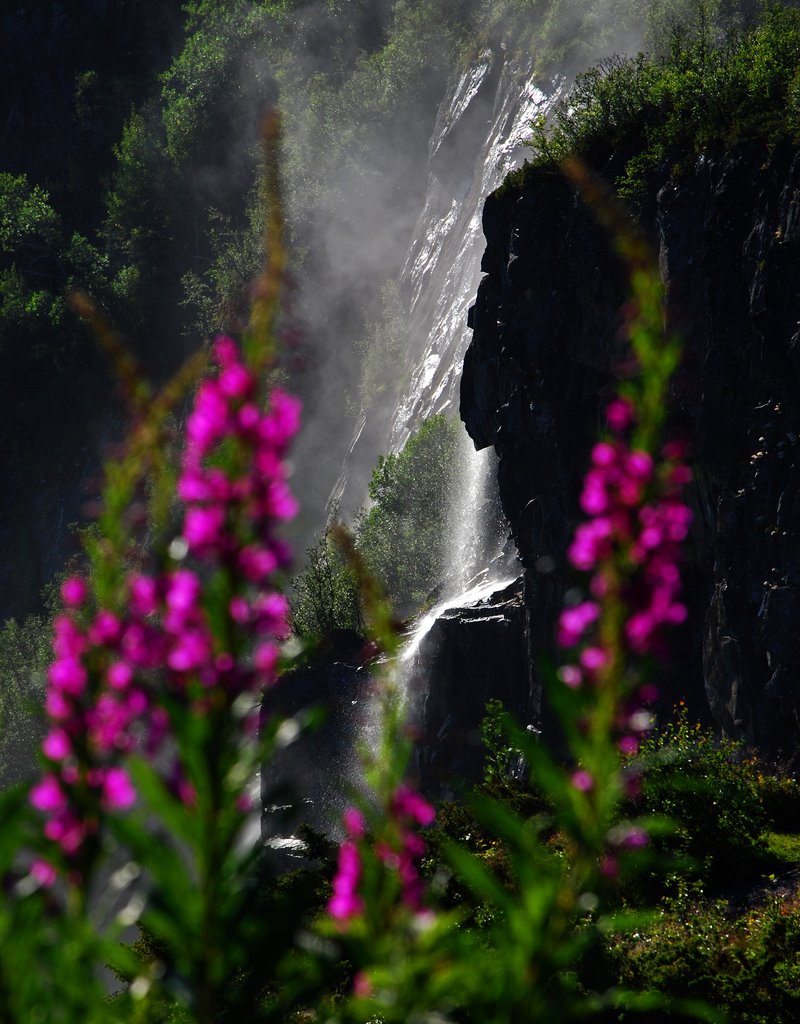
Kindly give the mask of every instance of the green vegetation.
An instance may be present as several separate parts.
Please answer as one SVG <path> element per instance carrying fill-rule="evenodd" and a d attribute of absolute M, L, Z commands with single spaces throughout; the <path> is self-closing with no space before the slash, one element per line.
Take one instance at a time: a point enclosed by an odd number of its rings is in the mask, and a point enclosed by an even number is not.
<path fill-rule="evenodd" d="M 59 358 L 65 347 L 75 346 L 77 332 L 67 315 L 66 294 L 79 287 L 98 295 L 107 286 L 105 258 L 79 231 L 71 232 L 53 206 L 49 194 L 44 188 L 30 183 L 26 175 L 0 174 L 0 350 L 8 354 L 10 349 L 28 351 L 35 357 Z"/>
<path fill-rule="evenodd" d="M 292 628 L 297 636 L 311 642 L 332 637 L 339 631 L 361 632 L 364 626 L 359 594 L 358 581 L 331 529 L 327 529 L 315 545 L 306 552 L 306 568 L 294 579 L 291 599 Z"/>
<path fill-rule="evenodd" d="M 610 935 L 607 949 L 610 963 L 621 983 L 665 991 L 677 997 L 700 999 L 726 1013 L 733 1024 L 794 1024 L 800 1012 L 800 966 L 796 955 L 800 941 L 800 895 L 783 891 L 760 893 L 749 907 L 706 898 L 702 888 L 683 885 L 678 896 L 667 900 L 650 924 L 627 935 Z M 655 1014 L 646 1019 L 652 1024 L 675 1019 L 670 1015 Z"/>
<path fill-rule="evenodd" d="M 679 709 L 674 719 L 654 732 L 636 762 L 643 772 L 642 793 L 621 814 L 670 815 L 674 827 L 657 842 L 648 877 L 619 878 L 613 900 L 621 910 L 636 911 L 655 903 L 656 909 L 643 917 L 636 928 L 622 933 L 610 928 L 601 954 L 593 965 L 583 965 L 591 977 L 604 976 L 605 982 L 638 990 L 663 992 L 669 999 L 700 1000 L 726 1013 L 735 1024 L 792 1024 L 800 1011 L 798 951 L 800 940 L 800 898 L 796 878 L 800 860 L 800 828 L 794 804 L 799 784 L 793 777 L 764 765 L 738 744 L 718 740 Z M 499 728 L 501 708 L 491 701 L 483 729 L 487 750 L 485 792 L 532 820 L 550 812 L 539 791 L 523 780 L 502 779 L 512 751 Z M 505 845 L 484 828 L 465 804 L 447 804 L 440 808 L 431 851 L 446 849 L 447 839 L 466 844 L 502 884 L 513 888 Z M 447 895 L 454 905 L 469 910 L 471 925 L 480 928 L 492 911 L 488 905 L 470 901 L 469 893 L 452 880 Z M 564 859 L 564 840 L 557 829 L 542 832 L 543 856 L 557 862 Z M 681 1013 L 652 1010 L 645 1018 L 649 1023 L 688 1018 Z M 428 868 L 432 874 L 442 870 L 433 853 Z M 777 802 L 773 793 L 792 794 Z M 776 818 L 765 812 L 767 806 L 778 812 Z"/>
<path fill-rule="evenodd" d="M 446 570 L 447 519 L 456 463 L 458 427 L 441 414 L 427 419 L 418 432 L 411 437 L 400 453 L 381 456 L 369 484 L 369 494 L 372 504 L 358 522 L 356 537 L 367 567 L 381 584 L 401 615 L 406 615 L 422 606 L 434 588 L 443 581 Z"/>
<path fill-rule="evenodd" d="M 419 610 L 442 581 L 447 571 L 445 542 L 451 490 L 456 466 L 458 427 L 441 414 L 430 417 L 399 453 L 380 456 L 368 486 L 372 505 L 355 516 L 354 537 L 357 552 L 400 616 L 407 616 Z M 362 630 L 365 616 L 359 599 L 357 578 L 330 528 L 306 554 L 307 566 L 292 585 L 292 622 L 296 634 L 306 640 L 322 639 L 340 630 Z"/>
<path fill-rule="evenodd" d="M 30 616 L 21 624 L 13 619 L 6 621 L 0 630 L 0 788 L 5 789 L 10 785 L 32 777 L 36 770 L 36 753 L 44 733 L 43 707 L 45 692 L 45 671 L 52 658 L 51 638 L 52 622 L 49 617 Z"/>
<path fill-rule="evenodd" d="M 648 813 L 667 817 L 675 823 L 676 831 L 665 844 L 671 851 L 689 859 L 698 874 L 710 885 L 723 886 L 732 878 L 756 874 L 767 859 L 763 836 L 767 823 L 762 794 L 766 777 L 755 759 L 748 756 L 742 745 L 733 741 L 716 739 L 711 731 L 689 722 L 684 709 L 680 709 L 675 719 L 661 729 L 642 746 L 643 765 L 642 800 Z M 783 819 L 782 826 L 792 827 L 792 823 Z"/>
<path fill-rule="evenodd" d="M 699 152 L 758 138 L 769 146 L 800 140 L 800 10 L 780 4 L 767 4 L 757 23 L 746 29 L 734 25 L 720 36 L 702 3 L 691 31 L 672 31 L 668 53 L 610 58 L 578 76 L 574 87 L 557 107 L 548 123 L 541 121 L 534 127 L 534 161 L 509 179 L 510 186 L 523 181 L 532 170 L 554 168 L 566 157 L 578 156 L 600 171 L 613 155 L 622 156 L 624 168 L 616 179 L 619 193 L 630 198 L 640 194 L 651 171 L 685 168 Z"/>

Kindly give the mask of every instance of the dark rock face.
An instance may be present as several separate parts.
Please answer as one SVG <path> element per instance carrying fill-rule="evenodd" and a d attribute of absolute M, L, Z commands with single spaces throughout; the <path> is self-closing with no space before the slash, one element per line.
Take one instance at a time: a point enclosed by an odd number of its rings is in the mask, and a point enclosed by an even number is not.
<path fill-rule="evenodd" d="M 800 152 L 788 148 L 768 154 L 762 145 L 753 144 L 699 158 L 691 172 L 673 180 L 665 169 L 640 209 L 640 223 L 657 251 L 668 295 L 668 317 L 685 340 L 685 359 L 673 385 L 673 430 L 690 438 L 695 460 L 695 521 L 685 583 L 691 621 L 677 645 L 673 676 L 664 685 L 666 703 L 684 697 L 695 715 L 710 716 L 722 732 L 786 756 L 796 753 L 800 736 L 800 260 Z M 471 317 L 475 335 L 464 366 L 460 412 L 477 447 L 496 446 L 501 497 L 525 571 L 525 594 L 532 651 L 548 650 L 566 578 L 564 551 L 577 519 L 579 486 L 620 361 L 619 326 L 626 295 L 625 276 L 604 234 L 571 186 L 556 177 L 541 175 L 520 190 L 490 195 L 484 211 L 485 273 Z"/>
<path fill-rule="evenodd" d="M 280 719 L 297 717 L 299 725 L 308 713 L 322 713 L 322 723 L 295 739 L 287 732 L 288 744 L 279 746 L 261 777 L 262 837 L 289 832 L 303 822 L 327 831 L 336 831 L 341 814 L 348 801 L 348 786 L 357 785 L 360 777 L 356 743 L 367 732 L 373 703 L 371 697 L 374 682 L 367 667 L 358 664 L 356 657 L 343 660 L 332 660 L 318 665 L 289 672 L 269 692 L 262 707 L 262 725 L 275 715 Z"/>
<path fill-rule="evenodd" d="M 471 605 L 451 608 L 438 617 L 422 641 L 406 674 L 410 703 L 410 723 L 415 733 L 414 766 L 419 784 L 426 793 L 440 797 L 452 797 L 455 782 L 478 781 L 481 777 L 484 756 L 480 727 L 486 713 L 486 702 L 493 698 L 501 700 L 520 722 L 527 724 L 537 717 L 538 710 L 535 693 L 531 692 L 526 643 L 526 611 L 522 597 L 521 579 L 509 587 Z"/>

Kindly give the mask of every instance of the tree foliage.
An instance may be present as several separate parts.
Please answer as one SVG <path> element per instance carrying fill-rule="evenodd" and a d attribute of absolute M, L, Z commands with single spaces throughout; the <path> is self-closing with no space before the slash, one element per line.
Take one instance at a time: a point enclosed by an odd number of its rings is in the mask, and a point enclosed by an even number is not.
<path fill-rule="evenodd" d="M 418 432 L 410 438 L 401 452 L 380 457 L 369 484 L 369 494 L 372 504 L 360 520 L 357 530 L 357 542 L 367 566 L 384 587 L 400 614 L 408 614 L 422 605 L 446 574 L 446 542 L 450 501 L 456 465 L 458 428 L 442 414 L 427 419 Z"/>
<path fill-rule="evenodd" d="M 783 141 L 796 142 L 800 137 L 800 10 L 780 4 L 769 4 L 755 23 L 744 29 L 744 16 L 732 19 L 729 11 L 726 30 L 711 18 L 710 5 L 698 4 L 693 22 L 673 24 L 667 54 L 640 54 L 634 57 L 615 56 L 578 75 L 574 87 L 556 108 L 550 120 L 535 125 L 533 167 L 552 167 L 568 156 L 578 156 L 601 169 L 616 150 L 631 154 L 617 184 L 622 195 L 635 196 L 641 191 L 649 171 L 660 165 L 679 167 L 706 149 L 759 138 L 771 147 Z M 526 169 L 511 176 L 511 182 L 524 180 Z"/>
<path fill-rule="evenodd" d="M 457 463 L 458 428 L 442 414 L 430 417 L 398 453 L 380 456 L 369 485 L 370 507 L 362 510 L 355 516 L 354 537 L 357 552 L 400 615 L 409 616 L 420 609 L 447 574 L 447 537 L 451 495 Z M 359 602 L 358 580 L 329 527 L 307 554 L 307 566 L 294 582 L 292 607 L 294 632 L 305 639 L 317 639 L 343 629 L 362 630 L 364 614 Z"/>
<path fill-rule="evenodd" d="M 45 690 L 45 671 L 51 657 L 51 619 L 41 616 L 29 616 L 22 624 L 13 619 L 6 621 L 0 630 L 0 789 L 31 777 L 36 769 L 36 749 L 44 734 L 44 720 L 42 712 Z"/>

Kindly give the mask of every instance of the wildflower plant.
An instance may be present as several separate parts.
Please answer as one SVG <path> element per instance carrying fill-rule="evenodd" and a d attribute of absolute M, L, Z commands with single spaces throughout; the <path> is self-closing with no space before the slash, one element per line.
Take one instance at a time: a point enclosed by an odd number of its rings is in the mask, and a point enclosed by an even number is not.
<path fill-rule="evenodd" d="M 259 1019 L 259 1002 L 239 976 L 264 937 L 253 902 L 255 856 L 250 791 L 260 766 L 274 745 L 281 722 L 268 722 L 259 738 L 259 695 L 275 680 L 287 627 L 287 603 L 276 583 L 290 556 L 278 529 L 296 510 L 287 482 L 286 449 L 300 421 L 298 402 L 267 382 L 279 309 L 282 250 L 276 172 L 275 125 L 268 131 L 268 193 L 274 200 L 267 241 L 270 262 L 257 286 L 251 325 L 241 346 L 230 338 L 219 338 L 197 384 L 176 471 L 163 460 L 171 408 L 197 377 L 204 359 L 194 359 L 158 399 L 150 395 L 131 361 L 102 323 L 101 339 L 112 352 L 137 420 L 125 453 L 109 464 L 97 529 L 87 533 L 88 572 L 65 580 L 55 627 L 46 706 L 49 730 L 42 746 L 44 771 L 28 796 L 37 818 L 12 817 L 14 840 L 37 851 L 0 920 L 0 939 L 16 933 L 21 946 L 0 953 L 0 1000 L 3 1020 L 137 1019 L 152 988 L 167 989 L 199 1021 L 215 1021 L 224 1000 L 246 999 L 247 1019 Z M 111 1008 L 92 971 L 83 985 L 70 986 L 71 971 L 55 967 L 61 946 L 70 948 L 69 958 L 110 964 L 130 983 Z M 142 966 L 119 944 L 123 927 L 142 924 L 164 958 Z M 26 958 L 48 971 L 50 983 L 35 992 L 12 964 Z M 12 844 L 4 844 L 6 871 L 20 871 Z M 83 299 L 79 308 L 97 321 L 98 314 Z"/>

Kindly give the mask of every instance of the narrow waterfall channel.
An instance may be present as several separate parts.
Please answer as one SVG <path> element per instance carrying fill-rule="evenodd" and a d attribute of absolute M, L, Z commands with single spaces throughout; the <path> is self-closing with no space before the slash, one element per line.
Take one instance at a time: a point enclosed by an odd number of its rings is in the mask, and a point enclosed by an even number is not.
<path fill-rule="evenodd" d="M 533 120 L 548 112 L 561 90 L 557 82 L 547 95 L 532 84 L 532 65 L 506 56 L 504 50 L 485 51 L 473 66 L 463 72 L 441 104 L 431 142 L 428 193 L 414 233 L 400 281 L 402 293 L 408 297 L 408 351 L 405 377 L 410 383 L 399 399 L 384 435 L 382 451 L 399 451 L 413 432 L 432 414 L 457 415 L 462 364 L 471 336 L 467 318 L 480 281 L 483 248 L 482 215 L 484 200 L 523 159 Z M 450 499 L 449 528 L 446 544 L 448 569 L 439 589 L 439 601 L 416 621 L 393 670 L 415 730 L 443 736 L 452 719 L 434 727 L 427 704 L 432 672 L 436 672 L 436 625 L 465 611 L 491 606 L 495 594 L 509 592 L 518 574 L 514 551 L 509 552 L 507 534 L 496 495 L 496 467 L 492 450 L 477 452 L 465 430 L 459 440 L 456 485 Z M 374 745 L 378 734 L 377 711 L 373 708 L 362 713 L 362 740 Z M 369 410 L 363 414 L 350 454 L 354 458 L 364 437 L 369 437 Z M 347 490 L 347 463 L 333 498 L 341 502 Z M 491 611 L 478 612 L 482 627 L 503 618 Z"/>
<path fill-rule="evenodd" d="M 471 336 L 467 318 L 480 282 L 483 249 L 482 213 L 485 199 L 525 157 L 533 119 L 547 113 L 561 91 L 557 81 L 547 95 L 533 84 L 532 61 L 513 58 L 501 48 L 484 51 L 456 80 L 441 104 L 430 143 L 428 189 L 398 284 L 407 306 L 407 343 L 402 378 L 408 382 L 393 407 L 363 409 L 330 504 L 346 513 L 365 503 L 365 467 L 373 467 L 379 453 L 399 452 L 411 435 L 433 414 L 458 417 L 461 371 Z M 465 430 L 459 442 L 456 484 L 450 499 L 449 530 L 446 538 L 447 568 L 436 602 L 414 625 L 393 668 L 411 716 L 425 736 L 417 766 L 423 782 L 437 775 L 437 746 L 443 745 L 442 765 L 460 757 L 465 732 L 450 704 L 463 703 L 471 721 L 482 716 L 486 686 L 478 685 L 469 701 L 460 701 L 456 692 L 469 686 L 465 678 L 448 681 L 434 698 L 429 697 L 430 681 L 442 668 L 435 651 L 462 614 L 474 627 L 467 660 L 497 696 L 507 700 L 511 678 L 519 692 L 525 659 L 512 652 L 503 664 L 486 664 L 484 652 L 499 644 L 514 650 L 524 611 L 518 594 L 511 593 L 518 572 L 496 497 L 496 460 L 491 450 L 477 452 Z M 283 775 L 295 780 L 299 790 L 312 793 L 311 820 L 335 831 L 348 786 L 359 786 L 361 770 L 357 749 L 362 742 L 374 747 L 379 733 L 379 712 L 364 671 L 334 664 L 327 680 L 315 684 L 333 705 L 339 720 L 336 744 L 315 741 L 305 755 L 290 755 Z M 271 847 L 290 849 L 294 840 L 275 837 L 275 820 L 266 827 L 262 817 L 262 833 Z M 453 673 L 464 676 L 456 650 Z M 261 799 L 271 804 L 265 788 Z"/>

